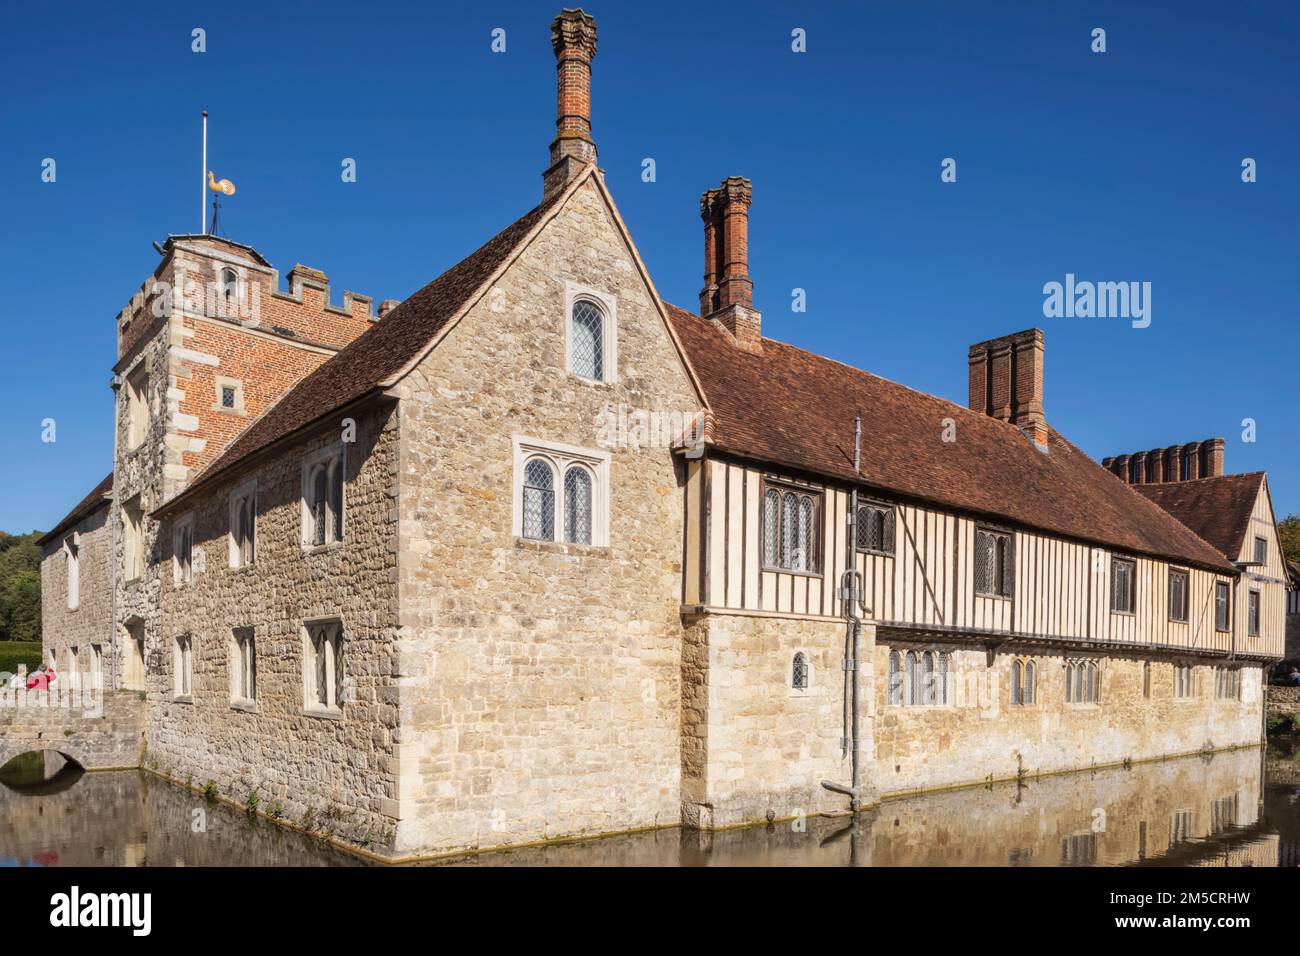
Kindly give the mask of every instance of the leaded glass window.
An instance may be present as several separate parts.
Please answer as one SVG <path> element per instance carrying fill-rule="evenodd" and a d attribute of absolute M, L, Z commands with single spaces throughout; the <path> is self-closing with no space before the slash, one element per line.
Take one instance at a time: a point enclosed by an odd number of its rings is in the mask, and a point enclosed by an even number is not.
<path fill-rule="evenodd" d="M 764 561 L 767 566 L 796 571 L 816 571 L 816 525 L 818 508 L 813 495 L 792 490 L 769 488 L 764 492 Z"/>
<path fill-rule="evenodd" d="M 792 665 L 792 681 L 791 686 L 795 689 L 807 689 L 808 685 L 808 666 L 806 656 L 801 652 L 794 654 Z"/>
<path fill-rule="evenodd" d="M 856 535 L 856 545 L 858 550 L 885 553 L 894 553 L 894 510 L 890 508 L 868 504 L 859 506 L 858 511 Z"/>
<path fill-rule="evenodd" d="M 571 370 L 576 374 L 592 380 L 604 381 L 604 317 L 602 311 L 593 303 L 583 298 L 573 304 L 571 331 Z"/>
<path fill-rule="evenodd" d="M 977 593 L 988 596 L 1011 597 L 1014 577 L 1014 565 L 1012 541 L 1008 533 L 985 530 L 978 530 L 976 536 L 975 571 L 975 585 Z"/>
<path fill-rule="evenodd" d="M 590 473 L 580 465 L 569 466 L 565 474 L 564 503 L 564 529 L 566 542 L 582 544 L 592 544 L 592 483 Z"/>
<path fill-rule="evenodd" d="M 550 465 L 543 459 L 535 457 L 528 460 L 524 469 L 523 506 L 523 537 L 541 540 L 555 540 L 555 501 L 554 474 Z"/>

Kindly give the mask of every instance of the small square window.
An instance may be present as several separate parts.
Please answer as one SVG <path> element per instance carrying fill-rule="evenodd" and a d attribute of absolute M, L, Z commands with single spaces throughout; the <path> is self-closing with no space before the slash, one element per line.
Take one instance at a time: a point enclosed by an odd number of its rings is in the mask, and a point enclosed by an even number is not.
<path fill-rule="evenodd" d="M 1254 563 L 1264 566 L 1267 562 L 1268 547 L 1267 549 L 1267 539 L 1258 535 L 1254 540 Z"/>
<path fill-rule="evenodd" d="M 235 389 L 229 385 L 222 388 L 222 405 L 226 408 L 235 408 Z"/>

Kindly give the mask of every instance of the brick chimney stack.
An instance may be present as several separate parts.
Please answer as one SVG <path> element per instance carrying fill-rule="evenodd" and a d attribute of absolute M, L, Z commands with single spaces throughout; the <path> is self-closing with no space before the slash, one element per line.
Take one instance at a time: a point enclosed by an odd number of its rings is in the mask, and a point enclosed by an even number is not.
<path fill-rule="evenodd" d="M 1103 459 L 1103 466 L 1129 484 L 1166 483 L 1224 476 L 1225 439 L 1212 438 L 1207 440 L 1111 457 Z"/>
<path fill-rule="evenodd" d="M 971 409 L 1011 423 L 1020 429 L 1037 444 L 1045 447 L 1049 438 L 1043 402 L 1045 339 L 1043 331 L 1035 328 L 970 346 L 968 356 L 969 374 L 968 405 Z"/>
<path fill-rule="evenodd" d="M 565 8 L 551 23 L 551 39 L 557 62 L 557 134 L 550 147 L 550 165 L 543 175 L 545 200 L 560 191 L 586 166 L 596 161 L 597 151 L 591 135 L 591 62 L 596 54 L 596 24 L 594 18 L 580 9 Z"/>
<path fill-rule="evenodd" d="M 753 351 L 761 350 L 761 314 L 753 309 L 753 285 L 748 266 L 748 219 L 752 196 L 752 183 L 747 179 L 735 176 L 726 178 L 717 188 L 706 191 L 701 197 L 700 208 L 705 234 L 705 265 L 704 286 L 700 293 L 701 315 L 717 321 L 725 327 L 740 347 Z"/>

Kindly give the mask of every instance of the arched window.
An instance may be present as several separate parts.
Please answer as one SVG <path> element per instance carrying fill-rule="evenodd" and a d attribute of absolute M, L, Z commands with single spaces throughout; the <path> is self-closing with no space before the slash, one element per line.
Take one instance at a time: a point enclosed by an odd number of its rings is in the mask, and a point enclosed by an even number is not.
<path fill-rule="evenodd" d="M 922 704 L 931 705 L 936 704 L 936 681 L 934 656 L 932 652 L 927 651 L 922 655 L 923 669 Z"/>
<path fill-rule="evenodd" d="M 1011 673 L 1011 705 L 1020 705 L 1024 703 L 1023 698 L 1023 670 L 1021 662 L 1017 660 L 1012 662 Z"/>
<path fill-rule="evenodd" d="M 1027 705 L 1033 704 L 1035 700 L 1036 686 L 1036 668 L 1033 661 L 1024 662 L 1023 703 Z"/>
<path fill-rule="evenodd" d="M 600 308 L 587 299 L 579 299 L 573 303 L 571 326 L 571 352 L 570 367 L 573 372 L 582 377 L 598 381 L 604 381 L 604 314 Z"/>
<path fill-rule="evenodd" d="M 220 275 L 220 291 L 223 314 L 232 314 L 238 303 L 239 283 L 237 274 L 233 268 L 223 268 Z"/>
<path fill-rule="evenodd" d="M 590 474 L 582 465 L 571 465 L 565 473 L 564 504 L 564 533 L 566 542 L 582 544 L 592 544 L 592 483 Z"/>
<path fill-rule="evenodd" d="M 889 705 L 900 705 L 902 701 L 902 676 L 900 670 L 900 656 L 898 650 L 890 650 L 888 658 L 888 676 L 887 697 Z"/>
<path fill-rule="evenodd" d="M 525 465 L 523 495 L 523 537 L 543 540 L 555 540 L 555 499 L 554 474 L 550 465 L 545 459 L 533 457 Z"/>
<path fill-rule="evenodd" d="M 949 675 L 951 660 L 951 655 L 947 654 L 939 654 L 939 703 L 946 705 L 950 703 L 949 692 Z"/>
<path fill-rule="evenodd" d="M 792 688 L 798 690 L 807 690 L 809 682 L 809 674 L 807 660 L 803 652 L 798 652 L 793 656 L 791 683 Z"/>
<path fill-rule="evenodd" d="M 1067 703 L 1076 701 L 1076 667 L 1073 661 L 1066 663 L 1065 672 L 1065 699 Z"/>
<path fill-rule="evenodd" d="M 913 651 L 908 651 L 905 658 L 906 678 L 906 704 L 915 706 L 921 702 L 920 687 L 920 679 L 917 654 Z"/>

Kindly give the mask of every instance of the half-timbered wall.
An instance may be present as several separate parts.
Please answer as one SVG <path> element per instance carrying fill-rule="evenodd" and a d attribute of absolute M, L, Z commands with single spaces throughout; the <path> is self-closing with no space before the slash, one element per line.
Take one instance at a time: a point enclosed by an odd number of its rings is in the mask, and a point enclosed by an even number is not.
<path fill-rule="evenodd" d="M 1255 556 L 1255 537 L 1265 538 L 1267 559 L 1262 567 L 1246 567 L 1234 591 L 1234 625 L 1238 639 L 1236 649 L 1241 653 L 1283 656 L 1287 608 L 1287 573 L 1266 481 L 1262 486 L 1252 511 L 1250 522 L 1237 561 L 1252 562 Z M 1260 633 L 1258 637 L 1248 635 L 1249 590 L 1260 591 Z"/>
<path fill-rule="evenodd" d="M 1260 637 L 1246 642 L 1246 598 L 1237 599 L 1235 578 L 1210 571 L 1027 531 L 1004 528 L 932 507 L 893 502 L 860 492 L 860 500 L 881 502 L 894 509 L 893 554 L 855 552 L 871 619 L 881 625 L 942 633 L 949 630 L 1028 638 L 1281 656 L 1284 630 L 1284 596 L 1280 584 L 1263 602 Z M 840 616 L 837 588 L 845 568 L 849 493 L 846 488 L 821 484 L 738 461 L 712 458 L 691 465 L 686 501 L 688 515 L 683 598 L 687 607 L 826 618 Z M 768 567 L 763 556 L 762 491 L 765 481 L 793 482 L 823 495 L 816 545 L 817 562 L 809 572 Z M 980 595 L 975 588 L 975 535 L 982 527 L 1012 534 L 1015 584 L 1007 597 Z M 1135 561 L 1136 585 L 1133 613 L 1111 611 L 1112 558 Z M 1170 621 L 1169 574 L 1171 567 L 1188 572 L 1187 622 Z M 1234 584 L 1234 607 L 1227 631 L 1215 627 L 1215 582 Z M 1279 557 L 1261 575 L 1283 580 Z M 1261 528 L 1272 519 L 1265 512 L 1258 517 Z"/>

